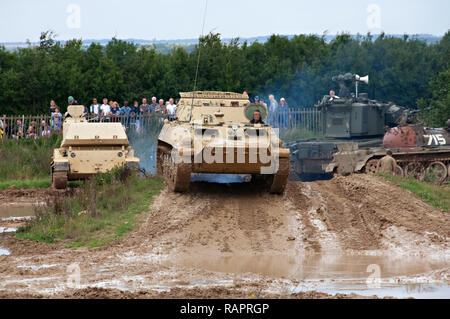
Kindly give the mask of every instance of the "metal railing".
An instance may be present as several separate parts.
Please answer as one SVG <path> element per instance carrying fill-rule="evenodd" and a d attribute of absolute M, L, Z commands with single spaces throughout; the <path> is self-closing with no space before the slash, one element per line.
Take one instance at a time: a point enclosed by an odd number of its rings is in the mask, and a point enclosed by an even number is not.
<path fill-rule="evenodd" d="M 269 115 L 266 120 L 266 123 L 271 125 L 282 130 L 286 129 L 289 130 L 294 129 L 298 129 L 312 132 L 313 133 L 318 133 L 322 132 L 322 113 L 316 109 L 310 108 L 298 108 L 294 109 L 286 109 L 288 110 L 274 112 Z"/>
<path fill-rule="evenodd" d="M 22 115 L 8 116 L 4 115 L 0 117 L 0 138 L 7 139 L 30 138 L 39 138 L 62 132 L 62 117 L 58 117 L 47 115 Z M 265 122 L 281 130 L 300 129 L 314 133 L 318 133 L 322 131 L 322 119 L 321 112 L 312 108 L 296 108 L 270 113 Z M 142 132 L 158 134 L 167 115 L 153 113 L 149 114 L 141 114 L 128 116 L 124 115 L 96 116 L 91 114 L 86 118 L 91 122 L 121 122 L 126 128 L 128 133 L 138 133 Z"/>

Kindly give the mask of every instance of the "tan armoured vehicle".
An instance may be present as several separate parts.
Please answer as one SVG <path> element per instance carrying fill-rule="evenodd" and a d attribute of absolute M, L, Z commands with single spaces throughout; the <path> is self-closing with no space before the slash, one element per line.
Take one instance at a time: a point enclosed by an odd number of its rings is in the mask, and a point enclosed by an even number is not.
<path fill-rule="evenodd" d="M 261 104 L 251 104 L 248 95 L 228 92 L 209 92 L 197 91 L 193 92 L 180 93 L 181 98 L 178 104 L 174 121 L 166 120 L 158 139 L 157 158 L 157 173 L 164 178 L 170 190 L 177 192 L 183 192 L 188 190 L 192 173 L 227 174 L 251 174 L 253 180 L 267 183 L 270 193 L 283 193 L 288 179 L 289 171 L 289 158 L 290 152 L 278 137 L 276 130 L 269 125 L 263 124 L 250 124 L 256 109 L 260 112 L 262 121 L 268 116 L 267 107 Z"/>
<path fill-rule="evenodd" d="M 107 172 L 115 167 L 124 166 L 135 169 L 139 169 L 140 163 L 139 158 L 134 157 L 134 151 L 130 145 L 124 128 L 121 123 L 91 123 L 86 120 L 84 112 L 84 106 L 74 105 L 68 107 L 68 111 L 65 115 L 63 126 L 63 140 L 60 148 L 54 149 L 51 167 L 52 186 L 57 189 L 65 189 L 68 180 L 85 179 L 95 174 Z"/>

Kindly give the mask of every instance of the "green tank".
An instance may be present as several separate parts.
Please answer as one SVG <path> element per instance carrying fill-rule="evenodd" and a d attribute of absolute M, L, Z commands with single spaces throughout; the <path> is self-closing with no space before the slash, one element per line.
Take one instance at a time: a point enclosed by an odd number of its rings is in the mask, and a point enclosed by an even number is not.
<path fill-rule="evenodd" d="M 406 123 L 411 121 L 411 115 L 406 108 L 398 106 L 392 103 L 384 103 L 369 99 L 368 94 L 358 92 L 360 82 L 368 84 L 369 78 L 348 73 L 333 77 L 333 81 L 338 83 L 340 87 L 339 94 L 335 94 L 333 90 L 314 106 L 322 113 L 322 133 L 325 138 L 317 139 L 305 139 L 287 143 L 287 147 L 291 150 L 291 178 L 306 181 L 316 179 L 322 175 L 327 174 L 326 169 L 328 165 L 333 159 L 333 155 L 338 152 L 340 145 L 350 142 L 356 143 L 359 148 L 365 148 L 381 146 L 387 126 L 395 126 L 399 123 Z M 350 87 L 355 83 L 355 93 L 350 93 Z"/>

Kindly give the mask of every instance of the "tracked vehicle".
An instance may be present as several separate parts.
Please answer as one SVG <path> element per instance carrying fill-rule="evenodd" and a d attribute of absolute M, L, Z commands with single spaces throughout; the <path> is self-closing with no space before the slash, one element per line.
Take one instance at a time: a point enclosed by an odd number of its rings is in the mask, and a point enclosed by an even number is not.
<path fill-rule="evenodd" d="M 250 124 L 255 110 L 259 111 L 263 120 L 268 116 L 268 110 L 263 104 L 251 104 L 247 94 L 241 94 L 229 92 L 210 92 L 198 91 L 180 93 L 181 98 L 178 105 L 175 120 L 170 123 L 167 119 L 158 138 L 157 157 L 157 173 L 164 178 L 170 190 L 177 192 L 184 192 L 188 190 L 192 173 L 229 174 L 252 174 L 252 180 L 267 184 L 269 191 L 273 193 L 283 193 L 288 179 L 289 171 L 289 158 L 290 152 L 278 137 L 277 131 L 269 125 L 263 124 Z"/>
<path fill-rule="evenodd" d="M 363 83 L 368 84 L 369 76 L 363 77 L 349 73 L 333 77 L 333 81 L 338 83 L 340 87 L 339 95 L 325 95 L 315 107 L 321 112 L 323 138 L 297 140 L 287 144 L 291 151 L 291 175 L 292 179 L 298 178 L 305 181 L 312 180 L 326 173 L 327 166 L 333 161 L 333 156 L 342 148 L 348 148 L 348 142 L 354 147 L 361 149 L 381 146 L 383 142 L 383 136 L 386 130 L 386 126 L 397 126 L 399 122 L 407 123 L 413 116 L 406 108 L 398 106 L 393 103 L 385 103 L 375 100 L 369 99 L 368 93 L 358 93 L 358 84 Z M 350 93 L 350 86 L 355 82 L 356 92 Z"/>
<path fill-rule="evenodd" d="M 68 107 L 68 110 L 64 117 L 63 130 L 63 139 L 60 148 L 54 149 L 51 166 L 51 174 L 52 186 L 57 189 L 64 189 L 67 185 L 67 181 L 74 180 L 84 179 L 98 173 L 103 173 L 119 166 L 124 166 L 135 169 L 139 169 L 140 163 L 139 158 L 134 156 L 134 151 L 130 145 L 124 128 L 121 123 L 91 123 L 86 120 L 84 112 L 84 106 L 73 105 Z"/>
<path fill-rule="evenodd" d="M 366 148 L 360 148 L 357 144 L 351 143 L 340 145 L 339 152 L 335 153 L 333 161 L 327 166 L 326 171 L 330 173 L 335 173 L 346 175 L 359 172 L 372 174 L 376 173 L 376 169 L 379 159 L 386 155 L 387 150 L 391 150 L 397 162 L 397 176 L 413 177 L 419 180 L 424 180 L 427 173 L 431 174 L 430 178 L 438 182 L 443 182 L 450 179 L 450 119 L 447 123 L 447 128 L 429 128 L 425 127 L 421 124 L 413 124 L 389 128 L 384 135 L 383 142 L 380 147 Z"/>

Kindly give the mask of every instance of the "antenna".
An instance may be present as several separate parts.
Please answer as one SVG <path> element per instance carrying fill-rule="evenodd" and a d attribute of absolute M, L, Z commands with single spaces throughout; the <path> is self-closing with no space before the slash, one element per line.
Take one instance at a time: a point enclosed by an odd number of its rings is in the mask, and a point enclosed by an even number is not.
<path fill-rule="evenodd" d="M 194 85 L 192 97 L 191 110 L 191 119 L 192 117 L 193 104 L 194 102 L 195 92 L 197 88 L 197 83 L 199 68 L 201 52 L 201 42 L 199 39 L 199 49 L 197 61 L 196 72 L 194 81 Z M 208 0 L 205 0 L 205 7 L 203 21 L 201 36 L 202 39 L 204 35 L 204 31 L 206 20 L 208 4 Z"/>

